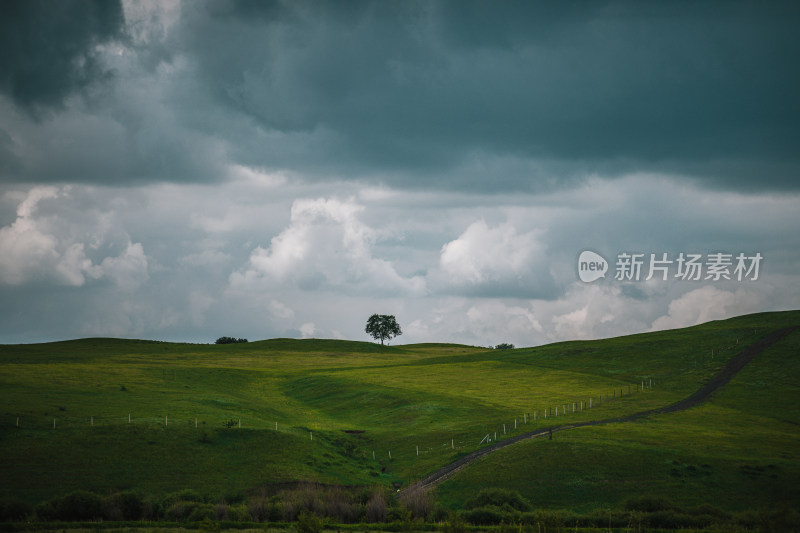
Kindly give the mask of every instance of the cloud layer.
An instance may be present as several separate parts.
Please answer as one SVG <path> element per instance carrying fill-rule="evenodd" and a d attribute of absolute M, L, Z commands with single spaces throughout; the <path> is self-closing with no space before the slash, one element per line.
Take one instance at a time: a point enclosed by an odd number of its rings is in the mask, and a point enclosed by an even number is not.
<path fill-rule="evenodd" d="M 357 179 L 403 187 L 484 192 L 549 190 L 575 184 L 591 173 L 609 177 L 641 171 L 680 175 L 714 188 L 793 190 L 797 189 L 800 75 L 793 64 L 800 50 L 800 8 L 793 2 L 647 5 L 628 1 L 607 1 L 579 8 L 518 1 L 492 7 L 480 2 L 358 2 L 345 5 L 282 1 L 258 3 L 216 0 L 201 2 L 97 2 L 61 3 L 53 15 L 48 3 L 7 2 L 0 89 L 9 100 L 1 107 L 9 119 L 0 138 L 5 161 L 4 181 L 74 181 L 111 184 L 154 181 L 219 182 L 227 164 L 299 172 L 306 180 Z M 89 150 L 100 141 L 106 145 L 102 155 Z M 30 110 L 40 109 L 38 121 L 30 122 Z"/>
<path fill-rule="evenodd" d="M 363 322 L 371 313 L 396 314 L 405 332 L 400 340 L 530 344 L 682 326 L 747 312 L 798 307 L 800 163 L 800 71 L 794 66 L 800 53 L 800 7 L 794 2 L 679 3 L 655 4 L 617 0 L 590 3 L 505 2 L 500 6 L 475 1 L 243 2 L 233 0 L 52 2 L 6 1 L 0 8 L 0 305 L 0 342 L 23 342 L 89 335 L 140 336 L 171 340 L 208 341 L 222 335 L 251 338 L 316 336 L 363 339 Z M 612 275 L 588 284 L 577 279 L 577 257 L 588 249 L 613 261 L 619 253 L 761 253 L 764 259 L 758 281 L 618 281 Z"/>

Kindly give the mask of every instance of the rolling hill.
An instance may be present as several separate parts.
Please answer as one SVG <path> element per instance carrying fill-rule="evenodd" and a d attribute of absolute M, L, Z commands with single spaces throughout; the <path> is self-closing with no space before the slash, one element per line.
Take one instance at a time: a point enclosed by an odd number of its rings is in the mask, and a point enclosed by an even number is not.
<path fill-rule="evenodd" d="M 230 345 L 200 345 L 114 339 L 86 339 L 45 344 L 0 346 L 0 452 L 4 459 L 0 498 L 18 498 L 35 503 L 81 489 L 103 494 L 132 489 L 159 496 L 190 488 L 214 499 L 237 501 L 261 488 L 310 481 L 326 485 L 404 487 L 481 448 L 541 428 L 615 418 L 664 407 L 692 395 L 748 346 L 781 328 L 800 324 L 800 311 L 754 314 L 688 328 L 592 341 L 563 342 L 540 347 L 504 350 L 447 344 L 386 346 L 352 341 L 278 339 Z M 513 488 L 539 508 L 581 511 L 618 507 L 631 498 L 647 493 L 685 506 L 712 504 L 732 512 L 800 502 L 796 480 L 800 478 L 800 405 L 800 333 L 794 332 L 765 350 L 703 404 L 681 412 L 653 414 L 636 420 L 557 432 L 555 438 L 526 440 L 490 454 L 436 486 L 435 495 L 444 506 L 458 510 L 481 487 Z"/>

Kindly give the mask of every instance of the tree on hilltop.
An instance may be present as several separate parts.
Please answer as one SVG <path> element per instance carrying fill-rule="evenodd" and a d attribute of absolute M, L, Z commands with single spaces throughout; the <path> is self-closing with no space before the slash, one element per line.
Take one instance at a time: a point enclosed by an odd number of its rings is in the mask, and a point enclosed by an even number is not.
<path fill-rule="evenodd" d="M 249 341 L 244 338 L 237 338 L 224 336 L 219 338 L 215 342 L 215 344 L 229 344 L 242 343 L 246 343 Z"/>
<path fill-rule="evenodd" d="M 402 334 L 401 329 L 393 315 L 385 315 L 373 314 L 368 320 L 366 325 L 365 332 L 369 334 L 375 339 L 380 339 L 382 346 L 384 343 L 384 339 L 389 340 Z"/>

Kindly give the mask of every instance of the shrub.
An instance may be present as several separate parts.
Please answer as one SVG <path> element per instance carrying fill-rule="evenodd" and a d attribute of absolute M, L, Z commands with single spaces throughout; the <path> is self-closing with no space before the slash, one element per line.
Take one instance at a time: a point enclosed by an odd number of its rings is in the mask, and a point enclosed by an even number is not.
<path fill-rule="evenodd" d="M 246 505 L 242 504 L 236 505 L 229 505 L 227 509 L 227 520 L 235 522 L 246 522 L 251 521 L 251 516 Z"/>
<path fill-rule="evenodd" d="M 215 342 L 215 344 L 226 344 L 243 343 L 247 343 L 249 340 L 242 338 L 237 338 L 224 336 L 219 338 Z"/>
<path fill-rule="evenodd" d="M 167 495 L 163 498 L 162 503 L 163 508 L 168 509 L 178 502 L 191 502 L 202 503 L 205 499 L 197 492 L 190 489 L 185 489 L 180 491 L 174 492 Z"/>
<path fill-rule="evenodd" d="M 34 511 L 33 506 L 27 502 L 14 498 L 10 499 L 0 503 L 0 521 L 21 521 L 32 515 Z"/>
<path fill-rule="evenodd" d="M 498 529 L 498 533 L 522 533 L 523 529 L 523 526 L 521 522 L 517 523 L 513 522 L 508 522 L 502 521 Z"/>
<path fill-rule="evenodd" d="M 405 522 L 411 522 L 411 511 L 405 508 L 401 507 L 390 507 L 387 514 L 387 520 L 394 523 Z"/>
<path fill-rule="evenodd" d="M 142 519 L 148 521 L 155 521 L 164 517 L 164 508 L 160 500 L 149 495 L 142 503 Z"/>
<path fill-rule="evenodd" d="M 387 518 L 387 505 L 382 493 L 377 490 L 367 502 L 365 508 L 365 512 L 366 520 L 371 523 L 385 522 Z"/>
<path fill-rule="evenodd" d="M 712 525 L 724 523 L 730 521 L 731 517 L 731 514 L 710 504 L 706 503 L 688 509 L 687 512 L 694 520 L 698 527 L 706 528 Z"/>
<path fill-rule="evenodd" d="M 400 498 L 401 503 L 411 512 L 414 518 L 419 518 L 426 519 L 433 506 L 432 498 L 428 490 L 421 487 L 410 487 Z"/>
<path fill-rule="evenodd" d="M 769 510 L 762 510 L 759 514 L 759 530 L 765 533 L 776 533 L 790 531 L 796 531 L 797 524 L 800 523 L 800 513 L 794 509 L 790 509 L 785 506 L 778 507 L 780 508 Z"/>
<path fill-rule="evenodd" d="M 267 520 L 267 502 L 264 496 L 258 496 L 260 497 L 255 497 L 250 500 L 247 505 L 247 510 L 250 516 L 250 519 L 255 522 L 262 522 Z"/>
<path fill-rule="evenodd" d="M 90 492 L 82 490 L 77 490 L 67 495 L 58 501 L 56 508 L 57 517 L 61 520 L 68 521 L 84 521 L 101 519 L 103 516 L 103 499 L 99 496 Z"/>
<path fill-rule="evenodd" d="M 190 522 L 215 521 L 215 506 L 211 504 L 196 504 L 194 508 L 189 513 L 187 519 Z"/>
<path fill-rule="evenodd" d="M 166 518 L 171 521 L 182 521 L 189 520 L 191 515 L 195 509 L 203 505 L 205 505 L 197 502 L 179 501 L 168 507 L 165 513 Z M 213 514 L 213 507 L 212 512 L 209 516 L 210 518 Z M 201 516 L 198 520 L 202 520 Z"/>
<path fill-rule="evenodd" d="M 727 520 L 731 517 L 730 513 L 723 510 L 708 503 L 705 503 L 700 505 L 687 509 L 688 514 L 698 516 L 706 515 L 707 516 L 711 516 L 722 519 Z"/>
<path fill-rule="evenodd" d="M 571 517 L 568 517 L 564 511 L 539 509 L 531 512 L 524 513 L 520 517 L 521 521 L 526 524 L 543 526 L 542 530 L 556 530 L 562 528 L 565 524 L 569 522 Z M 599 521 L 598 527 L 604 526 L 603 521 Z"/>
<path fill-rule="evenodd" d="M 495 349 L 501 350 L 504 349 L 514 349 L 514 345 L 510 343 L 502 343 L 495 346 Z"/>
<path fill-rule="evenodd" d="M 639 511 L 649 513 L 671 510 L 675 508 L 673 504 L 668 500 L 662 497 L 647 496 L 633 497 L 625 502 L 625 510 L 630 511 Z"/>
<path fill-rule="evenodd" d="M 41 521 L 48 521 L 57 519 L 57 514 L 56 505 L 57 501 L 45 501 L 41 502 L 35 506 L 34 511 L 36 518 Z"/>
<path fill-rule="evenodd" d="M 495 488 L 483 489 L 474 497 L 468 500 L 464 505 L 466 509 L 473 509 L 481 507 L 490 506 L 503 507 L 507 506 L 516 511 L 529 511 L 531 507 L 530 503 L 521 496 L 518 492 L 505 489 Z"/>
<path fill-rule="evenodd" d="M 466 523 L 462 517 L 459 514 L 451 512 L 441 528 L 442 533 L 466 533 L 467 529 Z"/>
<path fill-rule="evenodd" d="M 320 533 L 322 530 L 322 521 L 316 514 L 308 512 L 302 512 L 299 516 L 295 526 L 297 533 Z"/>
<path fill-rule="evenodd" d="M 222 500 L 214 506 L 214 519 L 217 521 L 225 521 L 229 520 L 229 509 L 227 504 L 224 499 Z"/>
<path fill-rule="evenodd" d="M 437 503 L 434 507 L 429 517 L 430 521 L 436 523 L 443 524 L 452 520 L 454 513 L 447 508 Z"/>
<path fill-rule="evenodd" d="M 694 527 L 698 527 L 698 521 L 687 515 L 675 510 L 663 510 L 648 514 L 645 519 L 650 527 L 666 529 L 677 529 Z"/>
<path fill-rule="evenodd" d="M 734 519 L 735 523 L 747 529 L 755 529 L 758 523 L 759 519 L 758 513 L 751 509 L 740 511 L 734 515 Z"/>
<path fill-rule="evenodd" d="M 107 520 L 124 521 L 134 521 L 143 518 L 144 500 L 143 495 L 135 491 L 125 491 L 119 493 L 113 494 L 107 497 L 104 502 L 104 515 Z"/>
<path fill-rule="evenodd" d="M 466 521 L 474 525 L 496 525 L 501 523 L 501 522 L 513 520 L 513 518 L 496 506 L 484 506 L 475 508 L 465 511 L 463 515 Z"/>

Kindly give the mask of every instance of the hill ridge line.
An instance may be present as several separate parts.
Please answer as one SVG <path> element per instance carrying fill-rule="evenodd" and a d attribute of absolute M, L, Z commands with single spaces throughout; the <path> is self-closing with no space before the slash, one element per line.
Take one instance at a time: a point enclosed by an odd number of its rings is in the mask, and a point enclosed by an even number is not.
<path fill-rule="evenodd" d="M 498 450 L 525 440 L 541 437 L 556 432 L 585 427 L 632 421 L 656 414 L 673 413 L 691 408 L 707 400 L 713 392 L 725 385 L 753 359 L 765 349 L 785 338 L 800 327 L 796 325 L 778 329 L 748 346 L 732 359 L 706 384 L 688 397 L 669 405 L 620 417 L 547 427 L 515 436 L 475 451 L 439 469 L 425 478 L 400 491 L 398 497 L 411 490 L 431 488 L 444 481 L 477 460 Z"/>

